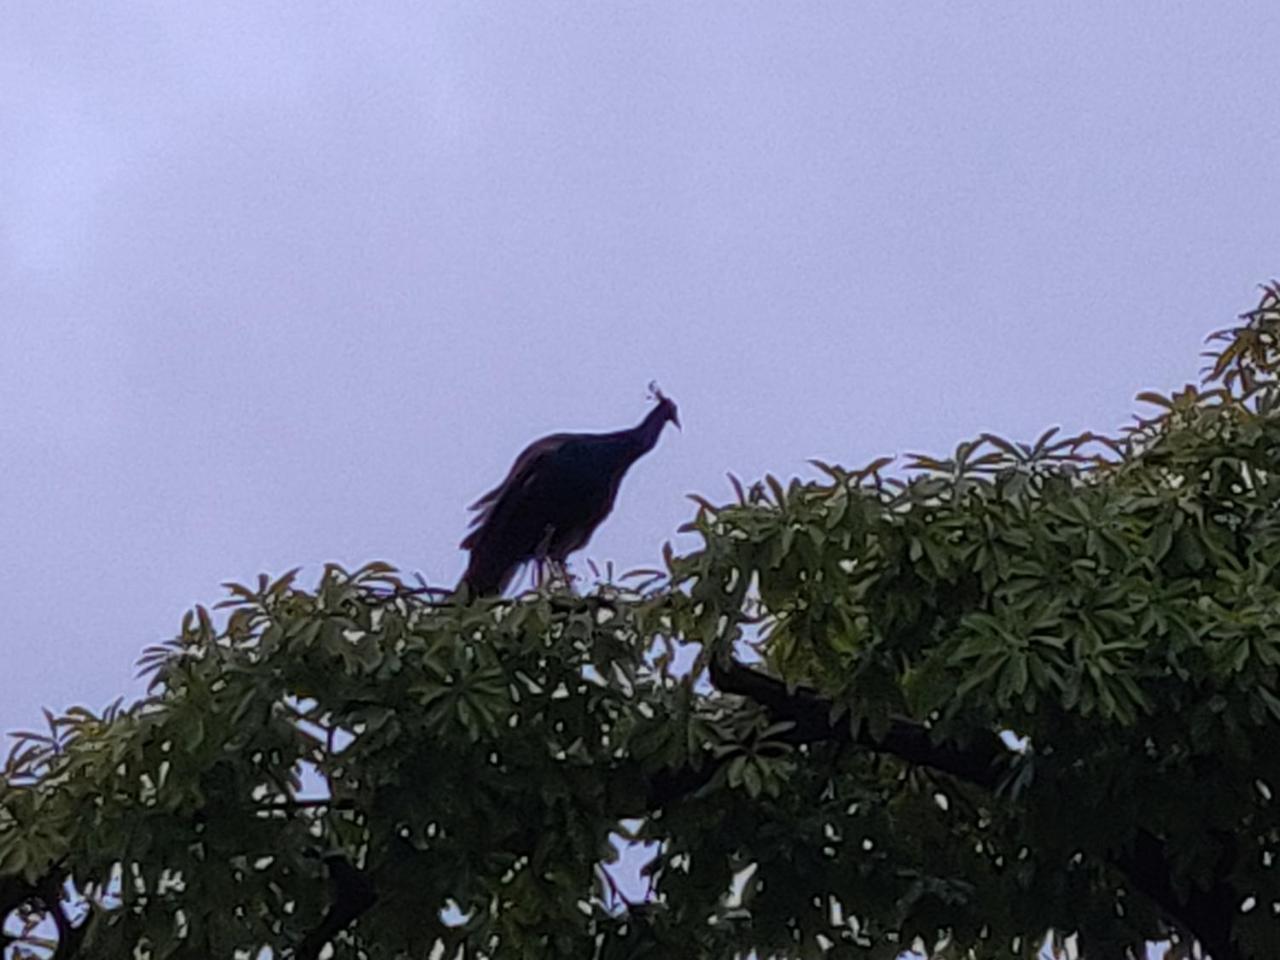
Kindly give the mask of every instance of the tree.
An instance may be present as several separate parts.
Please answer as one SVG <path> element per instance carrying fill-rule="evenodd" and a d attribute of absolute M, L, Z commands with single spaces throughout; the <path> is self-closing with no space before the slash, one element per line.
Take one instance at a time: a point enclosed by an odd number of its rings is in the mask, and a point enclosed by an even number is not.
<path fill-rule="evenodd" d="M 40 921 L 57 956 L 142 957 L 318 956 L 330 940 L 336 957 L 734 957 L 891 957 L 919 938 L 945 956 L 1030 955 L 1046 931 L 1079 931 L 1087 957 L 1108 957 L 1145 938 L 1198 939 L 1216 960 L 1280 956 L 1280 884 L 1277 879 L 1280 700 L 1280 285 L 1272 285 L 1238 328 L 1219 333 L 1203 387 L 1139 397 L 1156 409 L 1117 438 L 1094 434 L 1017 445 L 987 434 L 944 459 L 914 456 L 898 478 L 883 459 L 857 471 L 819 464 L 823 480 L 757 483 L 723 506 L 702 500 L 689 529 L 702 543 L 648 576 L 582 596 L 552 587 L 511 600 L 460 605 L 407 588 L 388 565 L 327 569 L 315 590 L 299 588 L 293 574 L 231 589 L 225 626 L 198 607 L 174 641 L 145 655 L 153 692 L 128 708 L 49 715 L 49 735 L 23 734 L 0 780 L 0 910 L 10 916 L 10 956 L 35 956 Z M 656 844 L 647 898 L 626 903 L 605 869 L 616 836 Z M 304 765 L 322 777 L 328 793 L 309 798 L 301 791 Z M 679 644 L 697 650 L 693 673 L 671 669 Z"/>

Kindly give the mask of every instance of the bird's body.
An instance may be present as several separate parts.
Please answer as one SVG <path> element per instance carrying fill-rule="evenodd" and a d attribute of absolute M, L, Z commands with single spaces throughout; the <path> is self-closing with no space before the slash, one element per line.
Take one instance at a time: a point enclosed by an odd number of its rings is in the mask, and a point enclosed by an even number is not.
<path fill-rule="evenodd" d="M 563 565 L 568 555 L 584 546 L 596 528 L 612 510 L 622 478 L 633 463 L 654 446 L 667 420 L 678 423 L 675 404 L 658 394 L 659 404 L 633 429 L 601 434 L 561 433 L 542 438 L 523 451 L 502 483 L 471 505 L 477 511 L 472 530 L 460 545 L 472 553 L 461 584 L 474 596 L 501 594 L 523 562 L 548 560 Z"/>

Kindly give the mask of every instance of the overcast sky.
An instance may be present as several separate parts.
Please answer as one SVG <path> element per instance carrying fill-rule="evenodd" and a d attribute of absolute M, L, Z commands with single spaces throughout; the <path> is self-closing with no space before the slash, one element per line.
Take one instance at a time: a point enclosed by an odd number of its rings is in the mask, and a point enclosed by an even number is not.
<path fill-rule="evenodd" d="M 1280 140 L 1273 63 L 1280 27 L 1275 3 L 856 3 L 0 4 L 0 729 L 33 725 L 40 710 L 135 695 L 134 663 L 143 646 L 171 636 L 189 604 L 219 600 L 219 582 L 325 562 L 384 559 L 451 585 L 462 570 L 466 504 L 499 480 L 524 444 L 550 431 L 626 427 L 644 415 L 652 377 L 679 402 L 684 424 L 636 466 L 586 555 L 628 567 L 650 563 L 693 508 L 683 494 L 726 495 L 725 475 L 804 474 L 809 456 L 858 465 L 882 454 L 944 450 L 984 429 L 1026 439 L 1047 426 L 1114 428 L 1126 421 L 1138 389 L 1176 387 L 1196 375 L 1202 337 L 1257 301 L 1256 285 L 1280 272 Z"/>

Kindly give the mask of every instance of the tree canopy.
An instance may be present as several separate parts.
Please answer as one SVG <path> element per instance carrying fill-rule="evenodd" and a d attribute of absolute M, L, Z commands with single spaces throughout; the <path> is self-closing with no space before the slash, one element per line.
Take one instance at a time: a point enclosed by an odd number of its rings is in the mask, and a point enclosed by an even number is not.
<path fill-rule="evenodd" d="M 731 503 L 699 502 L 688 553 L 665 549 L 662 568 L 581 595 L 555 584 L 508 601 L 453 602 L 408 586 L 388 564 L 328 569 L 311 590 L 290 574 L 230 589 L 225 618 L 192 610 L 175 640 L 145 654 L 151 693 L 133 705 L 48 715 L 48 732 L 21 734 L 0 778 L 0 909 L 10 956 L 448 958 L 841 957 L 892 957 L 916 942 L 947 957 L 1032 956 L 1048 931 L 1079 934 L 1086 957 L 1109 957 L 1145 939 L 1199 940 L 1216 960 L 1280 957 L 1280 825 L 1274 793 L 1280 789 L 1280 285 L 1272 285 L 1237 327 L 1217 333 L 1203 384 L 1139 397 L 1152 411 L 1121 432 L 1015 443 L 986 434 L 945 457 L 917 456 L 850 469 L 819 463 L 820 480 L 737 484 Z M 647 894 L 627 899 L 608 871 L 618 840 L 648 843 Z M 674 669 L 678 651 L 692 649 L 693 670 Z"/>

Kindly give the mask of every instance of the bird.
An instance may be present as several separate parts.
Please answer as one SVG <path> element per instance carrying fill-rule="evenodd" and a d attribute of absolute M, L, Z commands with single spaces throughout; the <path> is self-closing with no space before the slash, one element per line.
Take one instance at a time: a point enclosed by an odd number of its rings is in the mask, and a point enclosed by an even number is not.
<path fill-rule="evenodd" d="M 551 562 L 563 568 L 567 555 L 583 547 L 612 509 L 622 480 L 631 465 L 654 447 L 667 421 L 680 427 L 676 404 L 651 383 L 650 396 L 657 403 L 636 427 L 607 433 L 556 433 L 532 442 L 517 458 L 504 480 L 469 506 L 477 513 L 460 547 L 470 551 L 469 563 L 458 588 L 472 598 L 502 595 L 520 566 L 528 561 Z"/>

